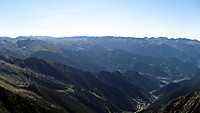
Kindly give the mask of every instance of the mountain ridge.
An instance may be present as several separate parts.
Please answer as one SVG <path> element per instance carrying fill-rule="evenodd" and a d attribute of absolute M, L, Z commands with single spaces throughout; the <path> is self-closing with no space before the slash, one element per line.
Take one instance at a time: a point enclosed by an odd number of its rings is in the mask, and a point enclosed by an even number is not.
<path fill-rule="evenodd" d="M 132 112 L 146 110 L 152 110 L 156 111 L 169 102 L 174 99 L 184 95 L 192 91 L 196 91 L 200 89 L 199 85 L 200 83 L 199 77 L 200 73 L 199 65 L 200 65 L 200 41 L 181 38 L 177 39 L 169 39 L 164 37 L 154 38 L 140 38 L 118 37 L 104 36 L 106 37 L 67 37 L 59 38 L 34 36 L 28 37 L 23 36 L 13 39 L 6 37 L 0 37 L 0 80 L 4 97 L 9 99 L 5 101 L 0 101 L 1 106 L 0 111 L 5 110 L 5 112 L 9 112 L 9 103 L 11 104 L 15 101 L 10 101 L 9 95 L 12 95 L 21 102 L 27 100 L 27 102 L 27 106 L 36 107 L 38 111 L 49 112 L 44 109 L 47 108 L 58 111 L 75 113 L 82 112 L 100 113 L 115 112 Z M 17 107 L 13 106 L 12 110 L 18 112 L 25 112 L 24 104 L 22 104 Z M 28 92 L 24 94 L 13 92 L 18 90 Z M 25 97 L 31 97 L 31 94 L 36 95 L 37 96 L 29 99 Z M 56 108 L 51 108 L 51 104 L 55 104 Z M 39 101 L 34 100 L 36 97 L 40 97 Z M 181 104 L 180 100 L 177 104 Z"/>

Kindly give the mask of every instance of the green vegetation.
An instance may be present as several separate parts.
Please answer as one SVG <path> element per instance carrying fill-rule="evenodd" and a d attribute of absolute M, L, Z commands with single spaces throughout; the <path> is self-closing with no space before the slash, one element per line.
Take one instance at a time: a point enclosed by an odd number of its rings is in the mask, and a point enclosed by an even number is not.
<path fill-rule="evenodd" d="M 67 91 L 63 90 L 55 90 L 58 92 L 65 93 Z"/>
<path fill-rule="evenodd" d="M 90 92 L 91 94 L 97 98 L 104 100 L 106 100 L 106 99 L 99 95 L 94 92 Z"/>
<path fill-rule="evenodd" d="M 73 89 L 73 85 L 69 85 L 66 90 L 67 92 L 74 93 L 75 90 Z"/>
<path fill-rule="evenodd" d="M 75 90 L 73 89 L 73 85 L 68 85 L 66 89 L 62 90 L 57 90 L 58 92 L 67 93 L 65 92 L 74 93 Z"/>

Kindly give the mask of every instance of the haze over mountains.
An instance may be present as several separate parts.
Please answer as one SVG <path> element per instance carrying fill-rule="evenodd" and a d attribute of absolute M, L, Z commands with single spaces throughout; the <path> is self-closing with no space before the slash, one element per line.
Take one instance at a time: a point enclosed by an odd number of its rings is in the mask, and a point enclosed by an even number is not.
<path fill-rule="evenodd" d="M 200 109 L 192 109 L 198 107 L 199 100 L 191 101 L 194 98 L 199 97 L 199 93 L 189 93 L 200 89 L 200 41 L 182 38 L 176 39 L 169 39 L 165 37 L 151 38 L 114 37 L 109 36 L 101 37 L 68 37 L 58 38 L 43 36 L 21 36 L 16 38 L 0 37 L 0 81 L 1 83 L 0 88 L 1 92 L 0 97 L 0 111 L 5 113 L 26 112 L 52 112 L 87 113 L 132 112 L 157 112 L 161 113 L 178 111 L 183 108 L 188 101 L 192 103 L 190 107 L 186 108 L 186 111 L 196 112 Z M 180 102 L 179 107 L 171 109 L 168 107 Z M 191 96 L 186 97 L 182 95 Z"/>

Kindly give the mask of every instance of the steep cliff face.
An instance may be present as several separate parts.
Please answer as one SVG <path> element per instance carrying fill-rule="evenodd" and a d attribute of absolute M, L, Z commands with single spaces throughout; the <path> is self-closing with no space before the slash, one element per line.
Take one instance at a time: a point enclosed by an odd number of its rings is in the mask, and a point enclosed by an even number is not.
<path fill-rule="evenodd" d="M 187 93 L 189 94 L 180 97 L 171 101 L 165 105 L 161 107 L 161 108 L 157 110 L 157 113 L 199 113 L 200 111 L 200 91 L 196 91 L 198 92 Z"/>

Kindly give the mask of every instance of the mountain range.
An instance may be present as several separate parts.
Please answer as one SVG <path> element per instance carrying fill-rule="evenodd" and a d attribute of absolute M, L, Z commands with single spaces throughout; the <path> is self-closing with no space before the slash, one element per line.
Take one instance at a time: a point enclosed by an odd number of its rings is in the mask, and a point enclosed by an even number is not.
<path fill-rule="evenodd" d="M 195 112 L 195 105 L 198 106 L 199 100 L 191 101 L 198 97 L 199 93 L 189 93 L 199 91 L 200 77 L 200 42 L 197 40 L 193 40 L 182 38 L 176 39 L 163 37 L 153 38 L 115 37 L 108 36 L 100 37 L 67 37 L 57 38 L 45 36 L 21 36 L 16 38 L 0 37 L 0 88 L 1 92 L 0 97 L 0 112 L 11 113 L 43 112 L 84 113 L 88 113 L 133 112 L 157 112 L 161 113 L 174 112 L 185 112 L 183 111 L 176 111 L 183 108 L 187 111 Z M 188 102 L 192 103 L 188 108 L 183 104 Z M 174 106 L 175 104 L 179 106 L 170 110 L 170 106 Z"/>

